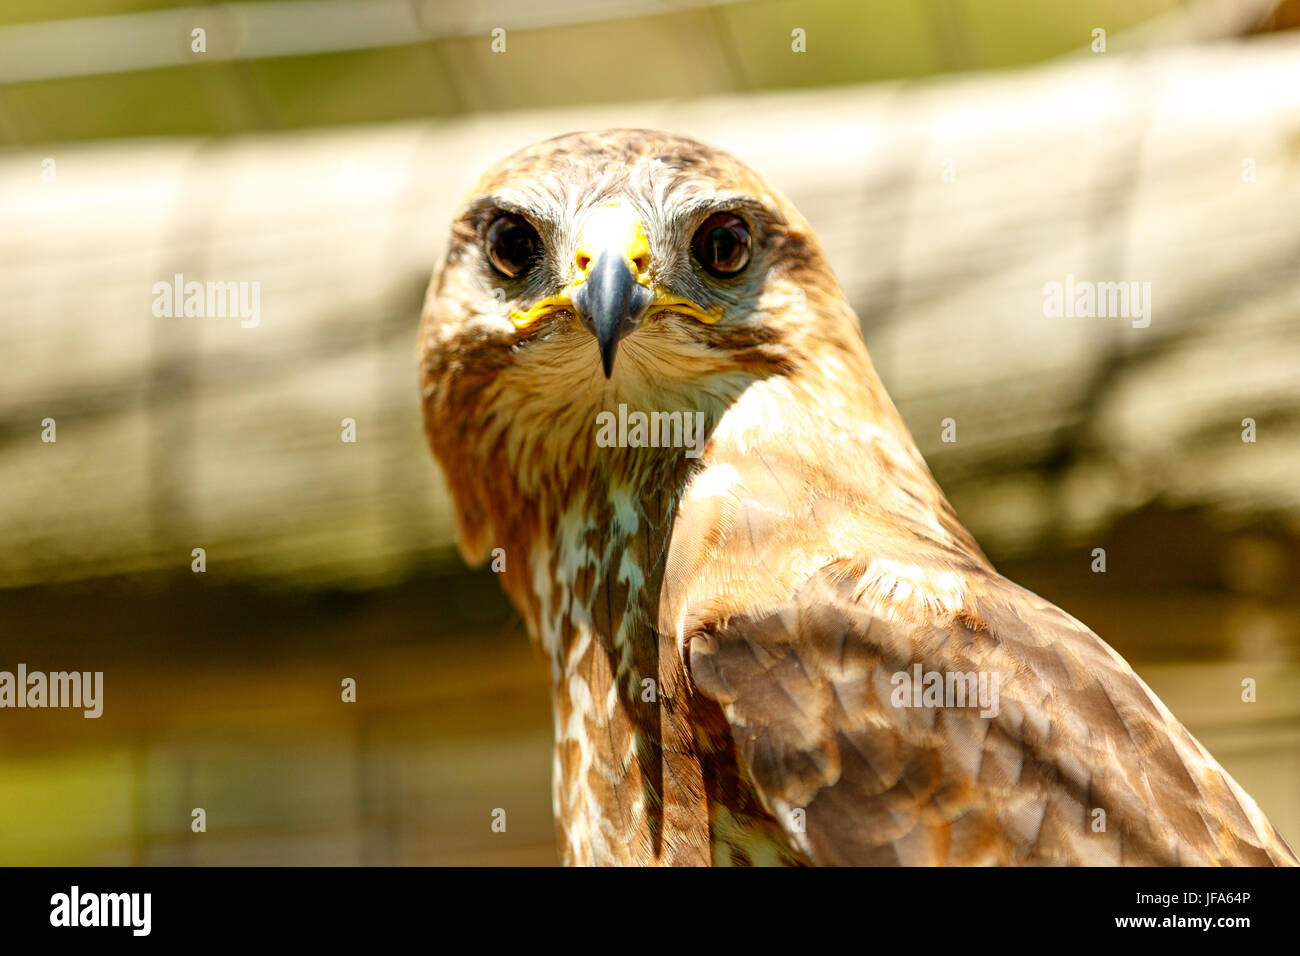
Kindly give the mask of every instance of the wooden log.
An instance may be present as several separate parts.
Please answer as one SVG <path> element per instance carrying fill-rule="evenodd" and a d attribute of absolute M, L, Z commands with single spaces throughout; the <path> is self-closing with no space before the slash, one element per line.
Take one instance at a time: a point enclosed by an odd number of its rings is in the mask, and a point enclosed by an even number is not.
<path fill-rule="evenodd" d="M 875 361 L 928 458 L 973 532 L 1000 556 L 1083 543 L 1123 516 L 1150 505 L 1200 508 L 1234 521 L 1267 518 L 1293 530 L 1300 515 L 1300 321 L 1300 93 L 1296 37 L 1282 35 L 1219 46 L 1074 58 L 1014 73 L 869 87 L 462 118 L 322 132 L 51 147 L 0 155 L 0 349 L 7 359 L 0 383 L 0 586 L 189 566 L 193 548 L 205 548 L 209 574 L 300 583 L 372 584 L 402 577 L 417 563 L 451 558 L 453 526 L 447 493 L 422 444 L 412 349 L 421 296 L 457 202 L 485 164 L 524 143 L 577 128 L 640 124 L 690 133 L 733 150 L 791 196 L 815 226 L 860 316 Z M 260 319 L 154 317 L 154 283 L 187 280 L 259 283 Z M 1044 315 L 1046 285 L 1073 281 L 1150 283 L 1150 321 Z M 43 419 L 57 422 L 57 443 L 41 442 Z M 1256 421 L 1257 442 L 1242 442 L 1244 418 Z M 943 420 L 956 423 L 956 443 L 940 441 Z M 343 419 L 356 421 L 356 443 L 342 441 Z"/>

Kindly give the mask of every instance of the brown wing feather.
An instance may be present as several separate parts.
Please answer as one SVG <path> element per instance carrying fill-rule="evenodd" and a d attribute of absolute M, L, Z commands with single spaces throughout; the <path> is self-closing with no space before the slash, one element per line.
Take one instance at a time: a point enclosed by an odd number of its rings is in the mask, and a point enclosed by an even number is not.
<path fill-rule="evenodd" d="M 785 609 L 759 617 L 739 616 L 715 629 L 701 629 L 690 640 L 689 663 L 696 688 L 723 706 L 743 765 L 773 815 L 789 825 L 794 809 L 805 810 L 805 831 L 790 836 L 818 864 L 1265 864 L 1295 861 L 1274 828 L 1261 825 L 1253 804 L 1113 652 L 1065 615 L 1003 579 L 989 579 L 990 594 L 976 604 L 988 626 L 898 623 L 852 597 L 852 588 L 824 573 L 798 589 Z M 1001 672 L 998 715 L 982 718 L 979 707 L 903 708 L 891 704 L 891 676 L 919 663 L 925 672 Z M 1105 811 L 1105 830 L 1093 830 L 1096 809 Z"/>
<path fill-rule="evenodd" d="M 751 446 L 741 455 L 717 447 L 682 504 L 670 549 L 660 627 L 676 635 L 696 692 L 719 704 L 731 729 L 738 764 L 798 850 L 820 864 L 1294 864 L 1297 859 L 1254 803 L 1167 710 L 1120 656 L 1071 616 L 995 573 L 978 552 L 938 524 L 915 520 L 899 495 L 871 494 L 871 476 L 843 482 L 825 463 L 811 481 L 803 464 L 809 449 L 791 448 L 783 455 Z M 998 713 L 986 718 L 976 707 L 898 707 L 891 700 L 892 676 L 920 664 L 923 672 L 999 674 Z M 951 513 L 927 475 L 879 476 L 879 487 L 925 489 L 941 517 Z"/>

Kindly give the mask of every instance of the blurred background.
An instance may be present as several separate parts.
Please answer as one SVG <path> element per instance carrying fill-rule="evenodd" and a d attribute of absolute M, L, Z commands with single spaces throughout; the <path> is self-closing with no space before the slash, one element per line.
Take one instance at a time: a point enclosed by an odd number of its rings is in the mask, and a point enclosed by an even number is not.
<path fill-rule="evenodd" d="M 1078 616 L 1117 648 L 1295 843 L 1300 839 L 1300 39 L 1300 2 L 929 0 L 918 2 L 559 0 L 283 0 L 184 6 L 165 0 L 0 0 L 0 669 L 104 671 L 103 717 L 72 710 L 0 710 L 0 864 L 216 864 L 553 863 L 549 707 L 544 674 L 490 572 L 466 570 L 455 551 L 449 496 L 421 438 L 413 348 L 420 303 L 455 205 L 487 163 L 531 141 L 581 128 L 646 125 L 694 135 L 732 150 L 792 198 L 816 228 L 854 304 L 885 382 L 961 516 L 1002 571 Z M 1151 322 L 1044 316 L 1044 286 L 1076 280 L 1151 282 Z M 155 317 L 153 285 L 192 280 L 260 284 L 260 319 Z M 207 832 L 191 831 L 192 809 L 202 807 Z"/>

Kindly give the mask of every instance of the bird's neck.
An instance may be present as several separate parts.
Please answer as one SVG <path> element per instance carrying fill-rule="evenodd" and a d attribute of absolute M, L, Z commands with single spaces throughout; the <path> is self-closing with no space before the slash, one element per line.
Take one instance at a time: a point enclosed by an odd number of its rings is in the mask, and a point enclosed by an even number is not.
<path fill-rule="evenodd" d="M 692 730 L 682 711 L 675 720 L 667 710 L 685 701 L 684 667 L 670 640 L 661 640 L 656 619 L 669 526 L 689 465 L 679 449 L 610 449 L 611 454 L 638 454 L 636 484 L 621 482 L 629 462 L 593 470 L 586 485 L 562 497 L 566 510 L 545 516 L 529 542 L 528 581 L 517 598 L 551 675 L 555 728 L 554 802 L 563 856 L 571 863 L 665 862 L 672 854 L 687 854 L 677 862 L 708 863 L 707 825 Z"/>

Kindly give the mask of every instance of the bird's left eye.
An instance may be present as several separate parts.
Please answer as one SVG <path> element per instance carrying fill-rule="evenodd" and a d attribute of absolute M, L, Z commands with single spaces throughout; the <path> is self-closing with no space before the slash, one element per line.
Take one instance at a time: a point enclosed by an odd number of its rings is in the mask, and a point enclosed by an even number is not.
<path fill-rule="evenodd" d="M 728 212 L 720 212 L 712 215 L 699 227 L 692 241 L 692 250 L 696 259 L 705 270 L 716 277 L 725 278 L 737 275 L 748 265 L 750 258 L 750 236 L 748 224 L 738 215 Z"/>
<path fill-rule="evenodd" d="M 516 278 L 526 271 L 539 256 L 541 249 L 541 241 L 534 227 L 524 217 L 511 213 L 501 213 L 490 223 L 486 235 L 486 251 L 488 259 L 495 270 L 507 278 Z"/>

